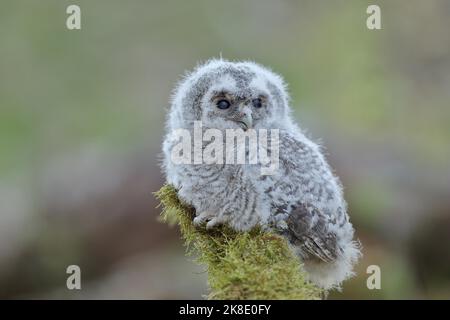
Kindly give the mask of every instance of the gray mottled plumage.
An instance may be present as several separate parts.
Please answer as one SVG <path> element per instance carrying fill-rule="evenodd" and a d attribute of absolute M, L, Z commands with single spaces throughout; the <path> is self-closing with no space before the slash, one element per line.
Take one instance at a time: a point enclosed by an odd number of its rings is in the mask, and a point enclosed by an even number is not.
<path fill-rule="evenodd" d="M 200 224 L 206 221 L 208 228 L 220 223 L 225 223 L 237 230 L 244 231 L 258 225 L 272 229 L 286 237 L 294 250 L 302 260 L 311 280 L 326 289 L 339 287 L 342 281 L 353 275 L 352 269 L 360 254 L 357 243 L 353 239 L 354 231 L 348 217 L 340 183 L 328 165 L 319 146 L 306 137 L 290 116 L 289 98 L 282 78 L 266 68 L 252 62 L 232 62 L 220 59 L 208 61 L 186 76 L 175 89 L 167 122 L 167 131 L 163 145 L 164 157 L 164 169 L 168 182 L 176 186 L 182 199 L 195 207 L 197 215 L 193 223 Z M 174 130 L 182 128 L 193 133 L 194 121 L 201 121 L 203 132 L 210 127 L 222 131 L 242 127 L 241 117 L 245 116 L 249 118 L 254 129 L 279 129 L 279 169 L 272 175 L 260 175 L 261 164 L 174 164 L 171 160 L 172 149 L 180 140 L 173 135 Z M 230 101 L 231 106 L 226 110 L 219 109 L 216 104 L 221 97 Z M 263 106 L 255 109 L 249 101 L 262 96 Z M 207 141 L 202 144 L 203 150 L 208 145 Z M 273 146 L 269 145 L 269 153 Z"/>

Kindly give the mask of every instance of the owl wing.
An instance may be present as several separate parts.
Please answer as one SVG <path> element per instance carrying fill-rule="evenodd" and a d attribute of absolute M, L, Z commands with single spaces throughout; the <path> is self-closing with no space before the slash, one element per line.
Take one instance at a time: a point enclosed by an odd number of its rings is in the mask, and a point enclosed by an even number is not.
<path fill-rule="evenodd" d="M 284 211 L 289 214 L 286 221 L 288 237 L 294 245 L 300 249 L 300 253 L 306 258 L 316 258 L 325 262 L 332 262 L 338 257 L 339 251 L 337 237 L 333 231 L 333 226 L 340 218 L 340 210 L 327 210 L 318 208 L 314 203 L 321 203 L 320 208 L 326 208 L 327 199 L 336 196 L 328 185 L 334 178 L 326 162 L 318 150 L 297 139 L 288 133 L 282 132 L 281 137 L 282 146 L 281 155 L 281 164 L 290 183 L 281 182 L 280 189 L 286 186 L 285 192 L 289 194 L 290 190 L 303 186 L 308 186 L 307 193 L 311 196 L 311 200 L 300 199 L 291 203 Z M 295 197 L 299 195 L 297 191 L 292 191 L 289 196 Z"/>
<path fill-rule="evenodd" d="M 325 215 L 316 208 L 310 205 L 303 203 L 298 203 L 291 211 L 286 221 L 287 225 L 287 230 L 285 230 L 290 241 L 293 244 L 300 249 L 304 258 L 315 258 L 328 263 L 333 262 L 338 256 L 337 240 L 335 234 L 329 231 L 328 224 L 330 223 L 327 215 Z"/>

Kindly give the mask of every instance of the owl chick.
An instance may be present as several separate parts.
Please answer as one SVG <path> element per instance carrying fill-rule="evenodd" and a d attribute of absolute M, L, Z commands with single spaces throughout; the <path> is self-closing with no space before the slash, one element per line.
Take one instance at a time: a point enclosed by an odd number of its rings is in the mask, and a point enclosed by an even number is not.
<path fill-rule="evenodd" d="M 219 224 L 226 224 L 238 231 L 246 231 L 258 225 L 277 232 L 287 239 L 293 251 L 299 256 L 311 281 L 324 289 L 339 288 L 343 281 L 353 275 L 353 266 L 360 256 L 359 243 L 353 240 L 354 230 L 348 216 L 341 184 L 328 165 L 318 145 L 308 139 L 292 119 L 286 85 L 281 77 L 268 69 L 253 62 L 233 62 L 221 59 L 213 59 L 198 67 L 182 79 L 174 91 L 166 125 L 167 132 L 163 144 L 163 168 L 167 181 L 176 187 L 180 198 L 195 208 L 196 216 L 193 223 L 200 226 L 206 223 L 206 229 Z M 210 143 L 220 143 L 226 148 L 225 138 L 229 129 L 246 131 L 277 130 L 278 141 L 266 146 L 267 154 L 278 154 L 278 168 L 272 174 L 261 174 L 262 162 L 238 164 L 225 161 L 228 154 L 218 155 L 215 162 L 204 162 L 196 153 L 207 150 Z M 200 144 L 182 152 L 189 161 L 181 163 L 174 161 L 173 155 L 180 142 L 180 129 L 191 137 L 188 142 L 194 146 L 199 124 L 201 135 L 211 129 L 224 134 L 211 138 L 200 137 Z M 245 146 L 245 154 L 249 155 L 249 148 Z"/>

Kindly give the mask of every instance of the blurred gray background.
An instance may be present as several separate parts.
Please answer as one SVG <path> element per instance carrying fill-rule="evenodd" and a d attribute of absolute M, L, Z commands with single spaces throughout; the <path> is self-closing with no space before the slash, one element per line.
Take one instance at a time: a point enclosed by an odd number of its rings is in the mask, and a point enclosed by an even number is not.
<path fill-rule="evenodd" d="M 205 270 L 186 257 L 177 230 L 156 221 L 160 210 L 152 194 L 164 183 L 159 167 L 159 157 L 165 112 L 173 86 L 184 71 L 209 58 L 250 59 L 268 66 L 283 75 L 288 83 L 297 120 L 327 147 L 329 160 L 343 182 L 352 220 L 364 247 L 364 257 L 357 268 L 358 276 L 346 283 L 342 293 L 333 293 L 329 298 L 403 298 L 450 298 L 450 1 L 445 0 L 359 1 L 257 1 L 123 1 L 1 0 L 0 8 L 0 298 L 159 298 L 200 298 L 207 291 Z M 82 272 L 82 291 L 66 290 L 66 267 L 71 264 L 80 265 Z M 366 28 L 366 9 L 369 4 L 379 4 L 382 11 L 382 30 L 371 31 Z M 66 30 L 66 8 L 70 3 L 81 6 L 82 30 Z M 370 291 L 366 286 L 366 267 L 372 264 L 380 265 L 382 272 L 382 289 Z"/>

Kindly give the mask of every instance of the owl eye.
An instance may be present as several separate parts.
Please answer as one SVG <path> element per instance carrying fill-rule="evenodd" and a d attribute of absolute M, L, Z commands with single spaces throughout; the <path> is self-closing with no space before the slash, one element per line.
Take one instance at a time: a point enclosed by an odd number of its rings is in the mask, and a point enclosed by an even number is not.
<path fill-rule="evenodd" d="M 252 103 L 255 108 L 261 108 L 262 106 L 262 102 L 260 98 L 255 98 L 257 99 L 253 99 L 252 102 Z"/>
<path fill-rule="evenodd" d="M 230 102 L 226 100 L 222 99 L 223 100 L 219 100 L 216 105 L 220 109 L 226 109 L 230 107 Z"/>

